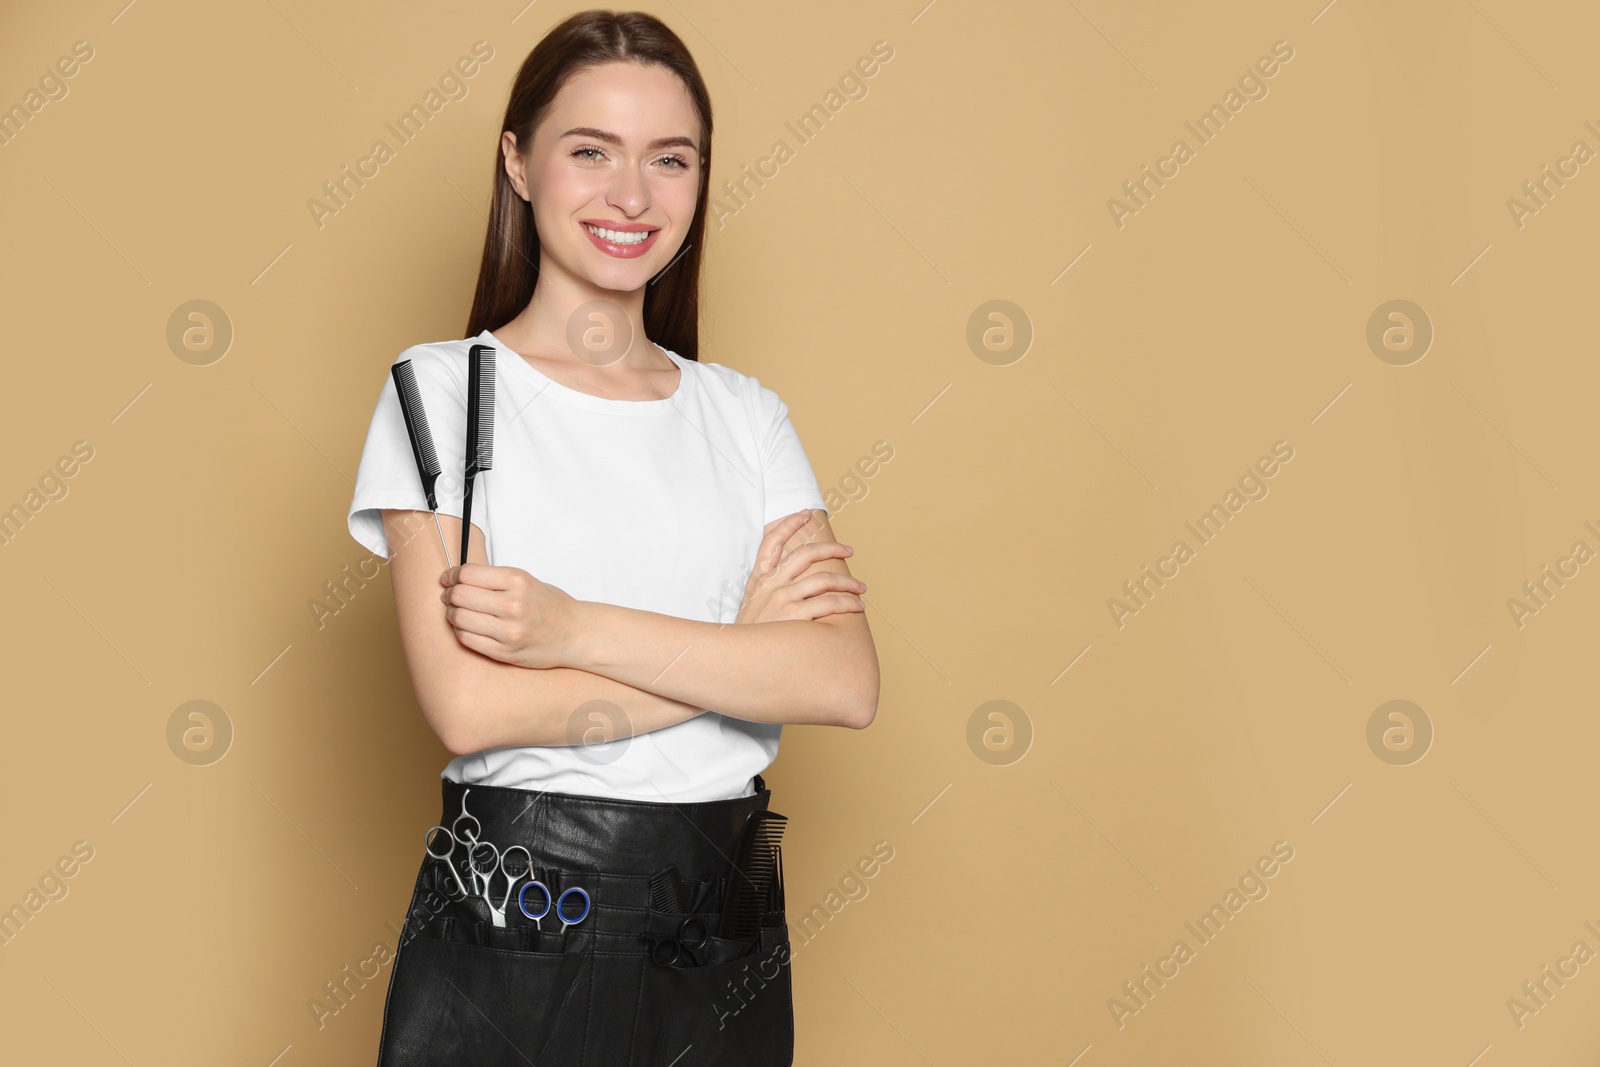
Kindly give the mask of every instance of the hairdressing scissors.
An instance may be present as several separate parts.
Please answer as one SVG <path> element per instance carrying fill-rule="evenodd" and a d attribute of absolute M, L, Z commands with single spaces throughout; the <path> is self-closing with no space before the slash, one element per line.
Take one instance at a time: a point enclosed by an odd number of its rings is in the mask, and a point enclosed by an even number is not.
<path fill-rule="evenodd" d="M 687 960 L 689 965 L 697 966 L 701 964 L 700 952 L 708 945 L 709 930 L 704 921 L 691 915 L 683 918 L 679 924 L 675 936 L 650 937 L 652 958 L 655 963 L 665 966 L 675 965 L 681 960 Z"/>
<path fill-rule="evenodd" d="M 425 835 L 425 846 L 430 856 L 445 862 L 465 898 L 479 894 L 488 906 L 493 924 L 497 927 L 505 927 L 510 896 L 518 881 L 528 878 L 518 895 L 519 909 L 539 927 L 539 922 L 553 910 L 562 923 L 562 929 L 583 922 L 591 911 L 591 899 L 585 890 L 575 885 L 554 897 L 548 887 L 533 876 L 532 854 L 522 845 L 512 845 L 502 851 L 490 842 L 481 839 L 482 823 L 466 809 L 469 788 L 463 792 L 461 812 L 448 828 L 442 825 L 431 827 Z M 465 846 L 466 865 L 473 884 L 469 889 L 452 857 L 457 842 Z M 505 891 L 498 905 L 493 901 L 491 889 L 497 870 L 506 880 Z M 537 887 L 544 897 L 542 908 L 535 910 L 527 903 L 528 890 Z M 582 912 L 569 919 L 568 899 L 575 896 L 581 900 Z M 443 833 L 447 848 L 442 852 L 434 852 L 435 833 Z M 512 864 L 513 854 L 520 851 L 527 863 Z M 463 821 L 470 821 L 474 829 L 462 831 Z"/>
<path fill-rule="evenodd" d="M 532 855 L 522 845 L 513 845 L 502 852 L 490 842 L 480 839 L 483 824 L 465 808 L 469 789 L 463 792 L 461 812 L 447 829 L 443 824 L 432 827 L 425 833 L 425 846 L 430 857 L 444 861 L 465 897 L 480 895 L 488 906 L 494 926 L 505 927 L 505 913 L 513 886 L 525 873 L 532 877 Z M 469 888 L 453 860 L 453 853 L 456 843 L 464 844 L 468 871 L 476 888 Z M 491 895 L 492 881 L 497 870 L 507 878 L 506 890 L 497 908 Z M 527 857 L 527 871 L 515 872 L 509 864 L 512 854 L 519 850 Z M 441 853 L 433 851 L 436 833 L 443 833 L 447 848 Z M 468 820 L 475 829 L 463 831 L 461 824 Z M 487 872 L 481 867 L 487 854 Z"/>
<path fill-rule="evenodd" d="M 452 859 L 454 849 L 457 839 L 453 831 L 441 825 L 436 825 L 425 831 L 425 848 L 429 856 L 442 861 L 453 876 L 464 897 L 471 896 L 471 891 L 464 882 L 458 869 Z M 433 847 L 438 832 L 442 832 L 447 847 L 443 853 L 434 852 Z"/>
<path fill-rule="evenodd" d="M 544 883 L 532 878 L 530 873 L 530 879 L 519 892 L 519 907 L 523 914 L 534 921 L 537 929 L 542 929 L 539 922 L 553 910 L 562 923 L 561 934 L 570 925 L 575 925 L 585 920 L 591 909 L 591 900 L 587 892 L 578 886 L 569 887 L 556 898 Z M 567 900 L 574 895 L 581 898 L 583 911 L 574 918 L 567 918 Z M 531 909 L 527 901 L 528 889 L 536 888 L 543 894 L 543 906 L 538 910 Z"/>
<path fill-rule="evenodd" d="M 516 883 L 525 875 L 532 878 L 532 855 L 523 845 L 512 845 L 502 852 L 487 841 L 477 841 L 468 849 L 469 867 L 475 885 L 481 880 L 480 894 L 489 906 L 493 925 L 502 928 L 506 926 L 506 912 L 512 890 Z M 494 876 L 497 871 L 506 878 L 505 891 L 498 906 L 493 900 L 490 892 Z M 519 851 L 527 857 L 526 866 L 515 870 L 509 863 L 513 854 Z M 479 869 L 480 857 L 485 854 L 490 858 L 487 872 Z"/>

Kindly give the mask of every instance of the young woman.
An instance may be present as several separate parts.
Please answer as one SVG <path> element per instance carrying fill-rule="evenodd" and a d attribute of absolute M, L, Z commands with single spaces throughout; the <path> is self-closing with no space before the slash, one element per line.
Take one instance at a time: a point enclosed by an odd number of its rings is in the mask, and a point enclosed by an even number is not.
<path fill-rule="evenodd" d="M 355 538 L 389 560 L 403 648 L 424 716 L 454 757 L 442 772 L 443 815 L 429 833 L 391 975 L 379 1064 L 789 1065 L 794 1031 L 780 863 L 740 866 L 741 844 L 774 841 L 764 771 L 786 723 L 864 727 L 874 719 L 880 675 L 860 593 L 830 528 L 817 482 L 782 400 L 755 378 L 698 357 L 697 321 L 711 154 L 712 108 L 696 65 L 674 33 L 648 14 L 587 11 L 556 26 L 527 56 L 512 87 L 497 151 L 491 215 L 466 338 L 406 349 L 442 468 L 436 515 L 429 513 L 394 382 L 386 377 L 369 430 L 348 522 Z M 493 463 L 475 480 L 467 560 L 453 559 L 460 545 L 469 353 L 478 344 L 494 353 Z"/>

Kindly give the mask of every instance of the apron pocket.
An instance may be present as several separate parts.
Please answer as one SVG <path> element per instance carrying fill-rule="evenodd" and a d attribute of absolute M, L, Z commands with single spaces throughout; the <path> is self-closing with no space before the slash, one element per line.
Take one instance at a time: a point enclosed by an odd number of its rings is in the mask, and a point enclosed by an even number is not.
<path fill-rule="evenodd" d="M 593 962 L 589 952 L 546 953 L 508 950 L 457 940 L 417 937 L 396 957 L 379 1060 L 380 1067 L 406 1067 L 519 1065 L 539 1061 L 557 1034 L 573 1034 L 581 1044 L 587 996 L 576 992 L 588 980 L 583 970 Z"/>
<path fill-rule="evenodd" d="M 669 1063 L 692 1047 L 684 1062 L 701 1067 L 788 1067 L 793 1061 L 794 1033 L 789 945 L 786 933 L 767 951 L 759 947 L 767 938 L 739 943 L 712 936 L 707 965 L 695 967 L 645 965 L 643 994 L 637 1024 L 641 1046 L 653 1053 L 653 1062 Z M 737 945 L 744 954 L 728 958 Z"/>

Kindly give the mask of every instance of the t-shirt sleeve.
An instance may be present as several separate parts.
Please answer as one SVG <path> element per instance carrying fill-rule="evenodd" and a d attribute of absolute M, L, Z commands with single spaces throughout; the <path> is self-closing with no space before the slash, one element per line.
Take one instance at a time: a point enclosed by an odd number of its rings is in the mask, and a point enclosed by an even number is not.
<path fill-rule="evenodd" d="M 349 532 L 362 545 L 387 560 L 391 554 L 382 520 L 382 509 L 430 510 L 391 370 L 386 368 L 364 447 L 348 517 Z M 466 371 L 446 353 L 430 346 L 415 346 L 402 353 L 395 363 L 410 359 L 428 428 L 441 469 L 433 487 L 439 512 L 461 518 L 466 417 Z"/>
<path fill-rule="evenodd" d="M 805 508 L 826 510 L 826 506 L 809 460 L 790 417 L 787 405 L 774 391 L 751 379 L 755 395 L 756 426 L 764 488 L 763 525 Z"/>

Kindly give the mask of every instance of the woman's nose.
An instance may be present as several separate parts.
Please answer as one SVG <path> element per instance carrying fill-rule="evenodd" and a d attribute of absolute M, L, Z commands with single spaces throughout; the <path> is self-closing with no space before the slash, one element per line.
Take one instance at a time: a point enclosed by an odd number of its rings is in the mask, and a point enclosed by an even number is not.
<path fill-rule="evenodd" d="M 608 202 L 619 211 L 628 216 L 636 216 L 649 206 L 648 188 L 643 175 L 631 170 L 626 170 L 620 173 L 608 196 Z"/>

